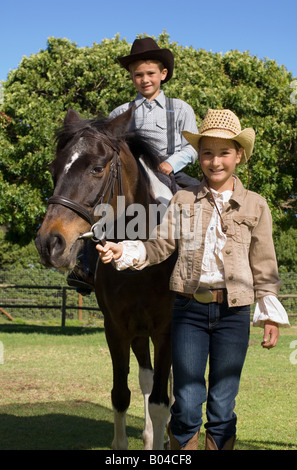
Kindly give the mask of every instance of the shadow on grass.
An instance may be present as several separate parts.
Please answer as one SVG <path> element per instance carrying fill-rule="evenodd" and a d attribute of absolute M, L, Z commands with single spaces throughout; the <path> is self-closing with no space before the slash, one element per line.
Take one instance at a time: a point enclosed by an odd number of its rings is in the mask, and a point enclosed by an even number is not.
<path fill-rule="evenodd" d="M 255 440 L 251 441 L 245 440 L 238 440 L 235 445 L 235 450 L 239 450 L 243 451 L 248 450 L 254 451 L 269 450 L 276 450 L 280 451 L 287 450 L 296 450 L 296 444 L 287 442 L 277 441 L 273 441 Z"/>
<path fill-rule="evenodd" d="M 40 404 L 13 404 L 5 406 L 0 406 L 0 450 L 111 450 L 111 444 L 113 437 L 113 413 L 110 409 L 93 403 L 80 401 L 70 402 L 51 402 Z M 296 444 L 287 442 L 258 440 L 246 440 L 238 439 L 234 450 L 241 451 L 249 450 L 253 451 L 266 450 L 296 450 Z M 127 414 L 127 434 L 129 442 L 129 450 L 143 450 L 142 435 L 143 420 Z M 204 449 L 204 431 L 202 430 L 199 446 L 200 451 Z"/>
<path fill-rule="evenodd" d="M 77 401 L 72 402 L 53 402 L 41 404 L 28 404 L 18 405 L 14 404 L 0 407 L 0 450 L 106 450 L 110 450 L 113 437 L 113 411 L 93 403 Z M 142 450 L 142 433 L 143 419 L 127 415 L 127 434 L 131 450 L 135 447 Z"/>
<path fill-rule="evenodd" d="M 61 335 L 65 336 L 84 335 L 90 335 L 103 332 L 105 328 L 97 327 L 92 327 L 68 326 L 64 327 L 56 326 L 30 325 L 24 325 L 2 324 L 0 327 L 0 333 L 13 333 L 30 334 L 35 333 L 51 335 Z"/>

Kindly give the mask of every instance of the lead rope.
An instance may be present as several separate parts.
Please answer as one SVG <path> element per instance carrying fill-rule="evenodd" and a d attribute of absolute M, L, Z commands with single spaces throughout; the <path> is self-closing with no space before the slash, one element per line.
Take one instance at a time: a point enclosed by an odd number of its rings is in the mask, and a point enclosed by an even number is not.
<path fill-rule="evenodd" d="M 213 202 L 218 214 L 220 218 L 222 231 L 224 233 L 228 232 L 227 231 L 227 226 L 225 226 L 220 212 L 216 203 L 214 196 L 208 183 L 207 179 L 204 175 L 206 182 L 207 187 L 209 191 Z"/>

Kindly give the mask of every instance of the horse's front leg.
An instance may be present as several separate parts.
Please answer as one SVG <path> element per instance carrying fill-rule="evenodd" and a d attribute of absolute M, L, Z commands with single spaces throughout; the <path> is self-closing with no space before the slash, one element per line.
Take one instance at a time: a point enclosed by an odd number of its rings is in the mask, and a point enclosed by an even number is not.
<path fill-rule="evenodd" d="M 152 392 L 149 398 L 149 411 L 153 426 L 153 450 L 164 450 L 164 435 L 170 412 L 170 406 L 168 394 L 168 381 L 171 365 L 171 357 L 170 334 L 164 334 L 153 337 L 154 349 L 154 380 Z"/>
<path fill-rule="evenodd" d="M 113 408 L 114 412 L 114 437 L 111 446 L 113 450 L 127 450 L 128 448 L 128 441 L 126 431 L 126 411 L 122 412 L 117 411 L 115 408 Z"/>
<path fill-rule="evenodd" d="M 144 450 L 153 450 L 153 428 L 151 419 L 149 411 L 149 397 L 151 393 L 153 385 L 153 378 L 154 374 L 153 370 L 149 369 L 144 369 L 140 367 L 139 370 L 139 382 L 142 393 L 143 394 L 144 402 L 145 424 L 143 434 L 142 434 L 144 446 Z"/>
<path fill-rule="evenodd" d="M 116 336 L 113 331 L 111 335 L 106 328 L 106 336 L 110 351 L 113 367 L 113 388 L 111 393 L 111 397 L 114 414 L 114 437 L 112 443 L 112 448 L 115 450 L 128 450 L 128 441 L 126 431 L 126 412 L 130 403 L 130 391 L 128 387 L 129 360 L 130 352 L 130 345 Z"/>
<path fill-rule="evenodd" d="M 143 394 L 144 402 L 145 424 L 143 434 L 142 434 L 144 446 L 144 450 L 151 450 L 153 447 L 153 429 L 149 411 L 149 397 L 152 391 L 153 385 L 153 381 L 154 373 L 152 367 L 150 356 L 149 341 L 149 337 L 136 337 L 132 342 L 132 348 L 135 355 L 137 359 L 139 366 L 139 382 L 142 393 Z"/>

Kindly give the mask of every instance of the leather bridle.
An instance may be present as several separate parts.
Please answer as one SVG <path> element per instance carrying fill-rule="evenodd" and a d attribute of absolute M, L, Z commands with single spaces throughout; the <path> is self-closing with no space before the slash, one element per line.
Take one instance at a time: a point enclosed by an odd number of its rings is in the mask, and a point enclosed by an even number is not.
<path fill-rule="evenodd" d="M 92 227 L 95 223 L 95 219 L 94 212 L 97 206 L 103 203 L 107 196 L 107 204 L 109 204 L 114 194 L 115 190 L 116 182 L 118 182 L 118 195 L 123 195 L 122 170 L 121 162 L 119 152 L 112 147 L 115 153 L 111 161 L 109 171 L 106 180 L 96 202 L 91 210 L 87 210 L 86 208 L 79 204 L 63 196 L 57 195 L 52 196 L 48 200 L 48 204 L 59 204 L 64 206 L 71 210 L 77 214 L 82 218 L 88 222 Z"/>

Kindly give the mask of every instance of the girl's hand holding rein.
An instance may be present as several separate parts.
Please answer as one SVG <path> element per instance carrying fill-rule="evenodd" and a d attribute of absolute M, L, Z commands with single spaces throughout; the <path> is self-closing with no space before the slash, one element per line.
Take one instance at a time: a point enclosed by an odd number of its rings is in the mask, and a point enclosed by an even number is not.
<path fill-rule="evenodd" d="M 119 259 L 122 255 L 123 250 L 123 246 L 121 244 L 110 242 L 105 242 L 107 243 L 103 246 L 99 244 L 96 245 L 96 249 L 98 250 L 101 261 L 105 264 L 109 263 L 113 260 L 115 260 Z"/>

